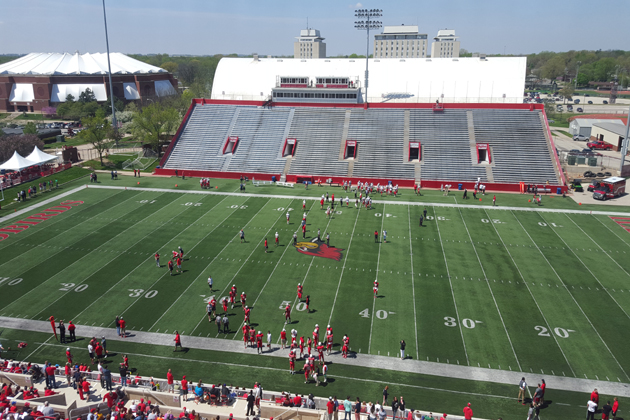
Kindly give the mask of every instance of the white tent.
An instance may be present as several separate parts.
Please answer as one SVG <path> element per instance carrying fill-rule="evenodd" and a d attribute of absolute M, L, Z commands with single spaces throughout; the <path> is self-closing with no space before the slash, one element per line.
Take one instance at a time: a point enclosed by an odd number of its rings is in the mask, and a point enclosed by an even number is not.
<path fill-rule="evenodd" d="M 25 158 L 20 155 L 16 151 L 12 157 L 7 161 L 1 165 L 0 164 L 0 169 L 9 170 L 20 171 L 26 168 L 33 166 L 39 165 L 39 163 L 31 161 Z"/>
<path fill-rule="evenodd" d="M 57 157 L 46 153 L 41 151 L 38 147 L 35 146 L 33 152 L 26 157 L 27 160 L 34 162 L 40 165 L 43 164 L 51 162 L 58 159 L 57 158 Z"/>

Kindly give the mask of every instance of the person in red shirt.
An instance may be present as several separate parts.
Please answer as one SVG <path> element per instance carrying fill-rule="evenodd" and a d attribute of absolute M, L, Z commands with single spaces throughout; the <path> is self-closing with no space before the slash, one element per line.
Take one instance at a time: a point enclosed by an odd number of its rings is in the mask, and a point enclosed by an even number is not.
<path fill-rule="evenodd" d="M 158 268 L 161 268 L 159 259 L 160 257 L 159 253 L 156 252 L 155 257 L 154 255 L 156 263 L 156 264 Z"/>
<path fill-rule="evenodd" d="M 167 373 L 167 378 L 168 392 L 173 393 L 174 391 L 174 378 L 171 369 L 169 369 Z"/>
<path fill-rule="evenodd" d="M 184 374 L 181 381 L 182 397 L 185 400 L 183 401 L 188 401 L 188 382 L 185 375 Z"/>
<path fill-rule="evenodd" d="M 307 346 L 308 352 L 306 353 L 311 354 L 311 351 L 313 343 L 312 339 L 309 337 L 307 341 Z"/>
<path fill-rule="evenodd" d="M 97 360 L 99 361 L 102 359 L 103 355 L 103 348 L 98 342 L 96 343 L 95 352 L 97 356 Z"/>
<path fill-rule="evenodd" d="M 244 312 L 244 322 L 248 324 L 250 323 L 250 317 L 251 309 L 247 306 L 246 305 Z"/>
<path fill-rule="evenodd" d="M 335 411 L 335 404 L 332 399 L 332 397 L 329 397 L 329 401 L 327 402 L 327 406 L 328 418 L 331 419 L 332 419 L 334 411 Z"/>
<path fill-rule="evenodd" d="M 316 326 L 316 327 L 312 334 L 313 338 L 313 342 L 315 343 L 319 341 L 319 329 L 317 325 Z"/>
<path fill-rule="evenodd" d="M 332 350 L 333 342 L 333 334 L 331 333 L 330 332 L 327 336 L 327 345 L 326 343 L 327 354 L 330 355 Z"/>
<path fill-rule="evenodd" d="M 305 238 L 306 226 L 305 224 L 302 225 L 303 239 Z"/>
<path fill-rule="evenodd" d="M 228 305 L 227 307 L 228 301 L 228 299 L 227 298 L 223 298 L 222 301 L 222 303 L 224 314 L 227 314 L 228 310 Z"/>
<path fill-rule="evenodd" d="M 168 263 L 168 267 L 171 277 L 173 274 L 173 264 L 172 260 L 169 260 Z"/>
<path fill-rule="evenodd" d="M 342 347 L 342 356 L 345 360 L 347 358 L 348 352 L 348 346 L 344 343 Z"/>
<path fill-rule="evenodd" d="M 76 327 L 73 323 L 74 322 L 70 321 L 67 328 L 69 333 L 69 340 L 74 341 L 72 342 L 76 341 L 76 337 L 75 333 Z"/>
<path fill-rule="evenodd" d="M 296 393 L 296 395 L 293 399 L 293 403 L 295 407 L 301 407 L 302 403 L 302 399 L 299 394 L 298 396 Z"/>
<path fill-rule="evenodd" d="M 296 356 L 293 349 L 289 353 L 290 371 L 291 374 L 295 374 L 295 364 Z"/>
<path fill-rule="evenodd" d="M 121 330 L 120 336 L 124 338 L 126 337 L 126 321 L 122 318 L 124 317 L 120 317 L 120 322 L 119 320 L 120 328 L 120 332 Z"/>
<path fill-rule="evenodd" d="M 175 251 L 172 251 L 172 258 L 170 259 L 176 259 L 179 255 L 179 253 Z"/>
<path fill-rule="evenodd" d="M 291 320 L 291 309 L 290 304 L 287 304 L 286 308 L 285 309 L 285 323 L 286 325 L 288 320 L 289 325 L 292 321 Z M 285 335 L 286 337 L 286 333 L 285 331 Z"/>
<path fill-rule="evenodd" d="M 143 398 L 141 398 L 139 403 L 137 405 L 137 411 L 143 413 L 145 412 L 147 407 L 145 403 Z"/>
<path fill-rule="evenodd" d="M 595 389 L 594 390 L 591 394 L 591 401 L 592 401 L 598 405 L 599 403 L 599 396 L 598 391 L 599 390 Z"/>
<path fill-rule="evenodd" d="M 181 338 L 178 332 L 179 331 L 175 331 L 175 339 L 174 337 L 175 344 L 175 348 L 174 352 L 177 351 L 178 346 L 183 352 L 183 348 L 181 342 Z"/>
<path fill-rule="evenodd" d="M 246 306 L 246 295 L 243 291 L 241 294 L 240 301 L 242 305 L 243 310 L 245 310 Z"/>
<path fill-rule="evenodd" d="M 268 251 L 268 243 L 267 238 L 265 238 L 264 243 L 265 253 L 269 252 Z"/>
<path fill-rule="evenodd" d="M 84 380 L 82 384 L 83 393 L 86 399 L 89 400 L 90 385 L 88 381 L 86 380 Z"/>
<path fill-rule="evenodd" d="M 614 397 L 614 401 L 612 407 L 612 412 L 613 420 L 616 420 L 617 413 L 619 406 L 618 398 L 616 397 Z"/>
<path fill-rule="evenodd" d="M 468 404 L 463 410 L 465 420 L 472 420 L 473 415 L 473 411 L 471 407 L 471 403 L 468 403 Z"/>
<path fill-rule="evenodd" d="M 324 200 L 324 199 L 323 197 L 320 201 L 320 205 L 322 210 L 323 210 Z"/>
<path fill-rule="evenodd" d="M 304 353 L 304 338 L 302 335 L 300 338 L 299 344 L 300 354 L 300 358 L 302 358 Z"/>
<path fill-rule="evenodd" d="M 304 366 L 303 368 L 305 380 L 305 384 L 309 382 L 309 375 L 311 368 L 310 364 L 307 361 Z"/>
<path fill-rule="evenodd" d="M 213 295 L 210 301 L 211 311 L 213 317 L 216 317 L 216 300 Z"/>
<path fill-rule="evenodd" d="M 111 410 L 115 403 L 115 398 L 116 400 L 115 394 L 111 391 L 110 391 L 103 396 L 103 400 L 101 401 L 106 401 L 108 408 Z"/>
<path fill-rule="evenodd" d="M 181 263 L 182 265 L 182 258 L 178 256 L 176 262 L 177 267 L 177 271 L 178 273 L 182 272 Z"/>
<path fill-rule="evenodd" d="M 67 362 L 67 364 L 68 362 L 71 366 L 73 362 L 72 359 L 73 357 L 71 353 L 70 348 L 67 348 L 66 352 Z"/>
<path fill-rule="evenodd" d="M 324 347 L 322 343 L 320 342 L 319 341 L 317 348 L 318 353 L 319 357 L 318 361 L 324 362 Z"/>
<path fill-rule="evenodd" d="M 299 283 L 297 287 L 297 295 L 299 300 L 301 301 L 302 297 L 303 290 L 303 286 Z"/>
<path fill-rule="evenodd" d="M 47 374 L 46 380 L 47 386 L 50 388 L 56 388 L 56 382 L 55 377 L 56 369 L 54 365 L 49 365 L 49 366 L 45 368 L 46 376 Z"/>
<path fill-rule="evenodd" d="M 259 354 L 263 353 L 262 352 L 263 335 L 261 331 L 258 331 L 258 334 L 256 335 L 256 339 L 257 353 Z"/>
<path fill-rule="evenodd" d="M 243 334 L 244 347 L 247 348 L 247 344 L 249 335 L 249 327 L 246 323 L 242 328 Z"/>
<path fill-rule="evenodd" d="M 281 342 L 281 349 L 283 349 L 286 347 L 287 341 L 287 334 L 285 329 L 283 327 L 283 329 L 280 334 Z"/>
<path fill-rule="evenodd" d="M 378 232 L 379 231 L 375 230 L 374 235 L 375 239 L 375 243 L 376 243 L 380 242 L 378 240 Z"/>
<path fill-rule="evenodd" d="M 229 295 L 229 299 L 231 306 L 232 310 L 234 307 L 235 299 L 235 295 L 234 290 L 230 290 Z"/>

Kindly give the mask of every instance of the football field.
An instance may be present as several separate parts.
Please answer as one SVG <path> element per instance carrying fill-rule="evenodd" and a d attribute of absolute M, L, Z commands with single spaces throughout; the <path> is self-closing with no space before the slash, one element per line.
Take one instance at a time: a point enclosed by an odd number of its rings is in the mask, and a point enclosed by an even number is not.
<path fill-rule="evenodd" d="M 227 340 L 242 340 L 243 312 L 238 304 L 228 311 L 231 334 L 219 334 L 206 315 L 206 303 L 213 295 L 219 302 L 233 285 L 246 294 L 253 327 L 264 332 L 270 330 L 276 343 L 285 321 L 283 309 L 289 302 L 294 309 L 288 330 L 295 329 L 307 339 L 317 323 L 324 330 L 329 323 L 334 329 L 336 351 L 344 334 L 349 335 L 351 352 L 398 357 L 400 340 L 405 340 L 407 357 L 432 362 L 626 383 L 630 382 L 630 338 L 626 333 L 630 327 L 630 234 L 608 215 L 555 211 L 534 212 L 496 208 L 398 203 L 394 200 L 375 203 L 372 209 L 338 206 L 330 219 L 317 201 L 306 199 L 306 236 L 302 239 L 302 197 L 282 197 L 206 194 L 149 190 L 87 188 L 60 199 L 49 207 L 67 200 L 75 201 L 65 212 L 43 218 L 36 224 L 17 226 L 0 245 L 0 316 L 44 320 L 51 316 L 83 325 L 113 327 L 116 315 L 123 316 L 130 330 L 220 338 Z M 170 276 L 165 262 L 179 245 L 184 249 L 183 272 Z M 310 308 L 297 300 L 296 289 L 299 282 L 310 297 Z M 160 252 L 162 268 L 156 268 L 154 253 Z M 374 297 L 372 284 L 379 281 L 378 296 Z M 214 291 L 209 290 L 207 277 L 214 278 Z M 425 209 L 427 216 L 421 228 L 418 221 Z M 298 247 L 293 246 L 293 232 L 298 233 Z M 246 242 L 239 241 L 240 228 L 244 230 Z M 42 207 L 10 223 L 46 209 Z M 280 239 L 277 248 L 273 242 L 276 231 Z M 269 252 L 265 254 L 264 239 L 269 240 Z M 317 241 L 318 228 L 323 241 Z"/>

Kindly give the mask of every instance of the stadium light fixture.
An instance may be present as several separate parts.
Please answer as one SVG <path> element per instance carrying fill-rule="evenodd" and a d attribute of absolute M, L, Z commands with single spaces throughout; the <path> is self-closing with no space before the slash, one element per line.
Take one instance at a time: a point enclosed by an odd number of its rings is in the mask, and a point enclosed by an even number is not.
<path fill-rule="evenodd" d="M 382 22 L 374 19 L 377 18 L 382 17 L 382 9 L 357 9 L 354 16 L 358 19 L 355 23 L 355 28 L 359 30 L 366 30 L 367 35 L 366 40 L 366 59 L 365 82 L 365 101 L 367 104 L 368 98 L 369 70 L 368 63 L 369 65 L 369 43 L 370 39 L 369 34 L 370 29 L 377 29 L 382 27 Z"/>
<path fill-rule="evenodd" d="M 104 22 L 106 42 L 108 69 L 109 84 L 110 96 L 112 112 L 112 125 L 114 128 L 114 130 L 117 130 L 117 123 L 115 113 L 114 101 L 112 79 L 111 74 L 110 53 L 108 39 L 107 22 L 106 17 L 105 0 L 102 0 L 103 8 Z"/>

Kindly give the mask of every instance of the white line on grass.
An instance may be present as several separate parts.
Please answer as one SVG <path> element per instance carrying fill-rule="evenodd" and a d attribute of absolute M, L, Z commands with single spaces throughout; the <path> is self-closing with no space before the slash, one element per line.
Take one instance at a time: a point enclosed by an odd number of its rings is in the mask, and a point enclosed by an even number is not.
<path fill-rule="evenodd" d="M 206 266 L 200 273 L 195 280 L 192 281 L 189 285 L 171 305 L 155 322 L 148 330 L 149 331 L 155 327 L 157 323 L 161 320 L 164 315 L 170 311 L 170 310 L 175 304 L 189 289 L 200 277 L 204 276 L 208 269 L 211 265 L 223 252 L 232 242 L 230 239 L 226 244 L 221 251 L 218 252 L 215 256 Z M 249 224 L 262 210 L 270 200 L 268 200 L 256 213 L 242 228 L 244 230 Z M 238 209 L 233 209 L 235 210 L 223 220 L 219 225 L 220 225 Z M 226 290 L 229 283 L 219 295 L 219 299 L 221 298 L 221 294 Z M 193 332 L 199 326 L 199 322 L 196 327 L 192 330 Z M 221 302 L 217 302 L 218 305 Z M 205 315 L 202 319 L 205 319 Z M 235 236 L 238 237 L 238 234 Z"/>
<path fill-rule="evenodd" d="M 82 190 L 83 190 L 87 187 L 81 186 L 68 191 L 54 196 L 48 199 L 41 201 L 36 204 L 32 205 L 22 209 L 3 217 L 3 222 L 16 218 L 20 217 L 24 214 L 32 211 L 37 209 L 37 208 L 45 206 L 61 198 L 63 198 Z"/>
<path fill-rule="evenodd" d="M 520 363 L 517 356 L 509 334 L 497 302 L 488 278 L 487 277 L 486 273 L 477 251 L 462 213 L 460 208 L 458 211 L 459 213 L 468 235 L 469 239 L 474 251 L 490 292 L 500 319 L 514 355 L 514 356 L 520 371 L 521 369 L 522 371 Z"/>
<path fill-rule="evenodd" d="M 350 240 L 342 268 L 338 285 L 331 309 L 331 313 L 329 319 L 328 324 L 330 324 L 334 310 L 340 287 L 347 260 L 348 260 L 349 253 L 353 239 L 356 226 L 361 209 L 359 206 L 357 214 L 351 235 L 350 236 Z"/>
<path fill-rule="evenodd" d="M 38 288 L 60 275 L 67 269 L 73 266 L 82 260 L 86 257 L 91 255 L 105 245 L 109 243 L 122 234 L 133 227 L 133 225 L 128 228 L 122 231 L 118 234 L 87 253 L 80 258 L 63 268 L 63 270 L 59 271 L 40 284 L 36 287 L 31 289 L 27 292 L 18 298 L 11 302 L 11 305 L 17 302 L 27 296 L 32 292 L 40 289 Z M 122 214 L 114 220 L 116 220 L 124 216 L 129 213 L 125 213 L 127 214 Z M 119 205 L 117 205 L 111 208 L 113 209 Z M 124 202 L 119 204 L 123 204 Z M 133 196 L 136 197 L 137 195 Z"/>
<path fill-rule="evenodd" d="M 514 266 L 518 272 L 523 282 L 530 294 L 540 313 L 543 318 L 545 323 L 550 331 L 552 330 L 548 321 L 540 307 L 521 271 L 510 252 L 494 223 L 491 224 L 497 235 L 511 259 Z M 566 362 L 574 376 L 576 376 L 575 372 L 572 367 L 559 343 L 555 335 L 551 334 L 559 349 L 564 357 Z M 488 219 L 490 219 L 490 215 L 486 212 Z"/>
<path fill-rule="evenodd" d="M 112 286 L 104 293 L 95 300 L 79 314 L 74 317 L 77 318 L 84 312 L 88 309 L 98 301 L 105 296 L 129 276 L 138 268 L 143 266 L 143 264 L 140 264 L 137 266 Z M 165 223 L 157 227 L 160 228 L 168 224 L 172 220 L 180 216 L 182 212 L 191 207 L 185 206 L 183 211 L 174 216 Z M 220 204 L 225 200 L 225 198 L 218 202 L 207 211 L 202 217 L 206 215 Z M 173 240 L 170 238 L 165 244 Z M 146 259 L 150 259 L 154 256 L 152 255 Z M 172 203 L 178 202 L 175 199 Z M 149 234 L 153 233 L 155 230 L 149 233 Z M 149 235 L 147 234 L 145 237 Z M 232 213 L 236 210 L 235 209 Z"/>
<path fill-rule="evenodd" d="M 185 209 L 181 211 L 176 215 L 163 224 L 160 224 L 141 238 L 124 250 L 119 253 L 123 254 L 140 242 L 145 238 L 168 223 L 172 220 L 179 216 L 179 214 L 186 210 Z M 52 302 L 51 302 L 34 316 L 33 319 L 62 298 L 66 296 L 75 289 L 72 289 L 67 291 L 60 296 Z M 101 267 L 80 281 L 77 285 L 84 284 L 87 280 L 100 271 L 104 267 Z M 75 319 L 84 312 L 90 307 L 97 301 L 101 299 L 106 294 L 102 294 L 87 307 L 77 315 L 74 316 Z M 143 264 L 139 264 L 129 273 L 120 280 L 113 286 L 108 291 L 108 292 L 117 285 L 134 271 Z M 174 200 L 166 206 L 153 213 L 152 213 L 143 219 L 142 220 L 154 215 L 177 201 L 178 200 Z M 151 256 L 147 258 L 148 260 Z"/>
<path fill-rule="evenodd" d="M 73 229 L 96 218 L 101 214 L 97 214 L 79 223 L 78 223 L 43 242 L 36 245 L 28 250 L 21 253 L 15 257 L 1 264 L 0 263 L 0 268 L 23 256 L 31 251 L 38 250 L 40 246 L 47 246 L 46 243 L 53 241 L 60 235 L 65 235 Z M 59 219 L 53 219 L 53 223 L 43 226 L 41 227 L 47 228 L 67 219 L 68 218 L 63 218 Z M 42 232 L 35 229 L 31 229 L 32 234 L 27 236 L 20 236 L 20 240 L 29 238 L 33 235 Z M 130 200 L 138 195 L 137 194 L 112 207 L 112 209 L 120 205 L 125 204 Z M 52 254 L 47 258 L 52 257 L 64 251 L 65 247 L 59 251 Z M 86 238 L 81 236 L 71 244 L 75 244 Z M 95 205 L 101 204 L 100 203 L 105 200 L 101 200 L 94 204 Z M 63 213 L 67 214 L 71 215 L 71 213 Z M 119 217 L 125 216 L 123 214 Z M 92 208 L 93 206 L 88 207 Z"/>
<path fill-rule="evenodd" d="M 454 291 L 453 287 L 449 268 L 440 232 L 438 220 L 436 216 L 435 208 L 433 207 L 434 218 L 438 234 L 439 241 L 441 249 L 444 259 L 445 266 L 453 299 L 454 307 L 455 310 L 461 337 L 465 353 L 467 365 L 470 366 L 469 358 L 467 352 L 466 346 L 464 338 L 459 315 Z"/>
<path fill-rule="evenodd" d="M 409 237 L 410 241 L 410 247 L 411 269 L 411 277 L 413 305 L 414 311 L 415 341 L 417 353 L 417 360 L 419 360 L 418 334 L 417 319 L 416 311 L 415 288 L 414 270 L 413 261 L 413 249 L 412 245 L 410 213 L 410 206 L 407 206 L 408 208 Z"/>
<path fill-rule="evenodd" d="M 524 230 L 534 245 L 554 273 L 567 291 L 578 308 L 584 317 L 588 322 L 593 330 L 597 335 L 610 354 L 626 377 L 630 380 L 630 378 L 618 361 L 593 324 L 573 295 L 568 287 L 547 258 L 538 245 L 531 237 L 529 233 L 524 227 L 518 218 L 514 214 L 514 216 L 523 230 Z"/>
<path fill-rule="evenodd" d="M 274 267 L 267 280 L 264 284 L 259 293 L 252 306 L 254 309 L 256 303 L 262 294 L 266 286 L 272 277 L 281 260 L 289 246 L 287 245 L 278 261 Z M 284 215 L 283 210 L 277 219 L 272 226 L 267 232 L 265 236 L 273 230 L 273 226 L 277 224 L 279 219 Z M 237 336 L 237 334 L 241 329 L 244 324 L 244 320 L 239 324 L 239 328 L 236 331 L 233 338 L 234 340 Z M 288 208 L 290 207 L 292 200 L 287 207 Z"/>
<path fill-rule="evenodd" d="M 228 215 L 193 246 L 191 247 L 191 251 L 208 237 L 215 230 L 237 210 L 234 208 L 233 212 Z M 177 238 L 185 232 L 191 227 L 192 227 L 200 220 L 216 207 L 216 205 L 210 209 L 201 216 L 187 227 L 170 240 L 169 242 L 174 242 L 176 238 Z M 150 285 L 150 287 L 144 290 L 150 290 L 165 277 L 166 272 Z M 121 316 L 127 311 L 136 303 L 142 298 L 142 294 L 134 301 L 120 314 Z M 222 203 L 225 200 L 221 200 Z"/>
<path fill-rule="evenodd" d="M 380 260 L 381 246 L 383 242 L 383 236 L 382 236 L 384 224 L 385 212 L 385 203 L 382 210 L 382 222 L 380 230 L 381 238 L 378 245 L 378 249 L 377 264 L 375 280 L 378 281 L 378 277 L 380 264 Z M 370 331 L 368 347 L 368 354 L 370 354 L 371 346 L 371 341 L 373 328 L 373 324 L 375 316 L 376 294 L 373 299 L 373 304 Z"/>
<path fill-rule="evenodd" d="M 594 217 L 594 219 L 598 221 L 600 223 L 607 229 L 612 233 L 622 242 L 626 245 L 630 247 L 630 243 L 626 242 L 622 237 L 618 235 L 606 224 L 598 217 Z"/>

